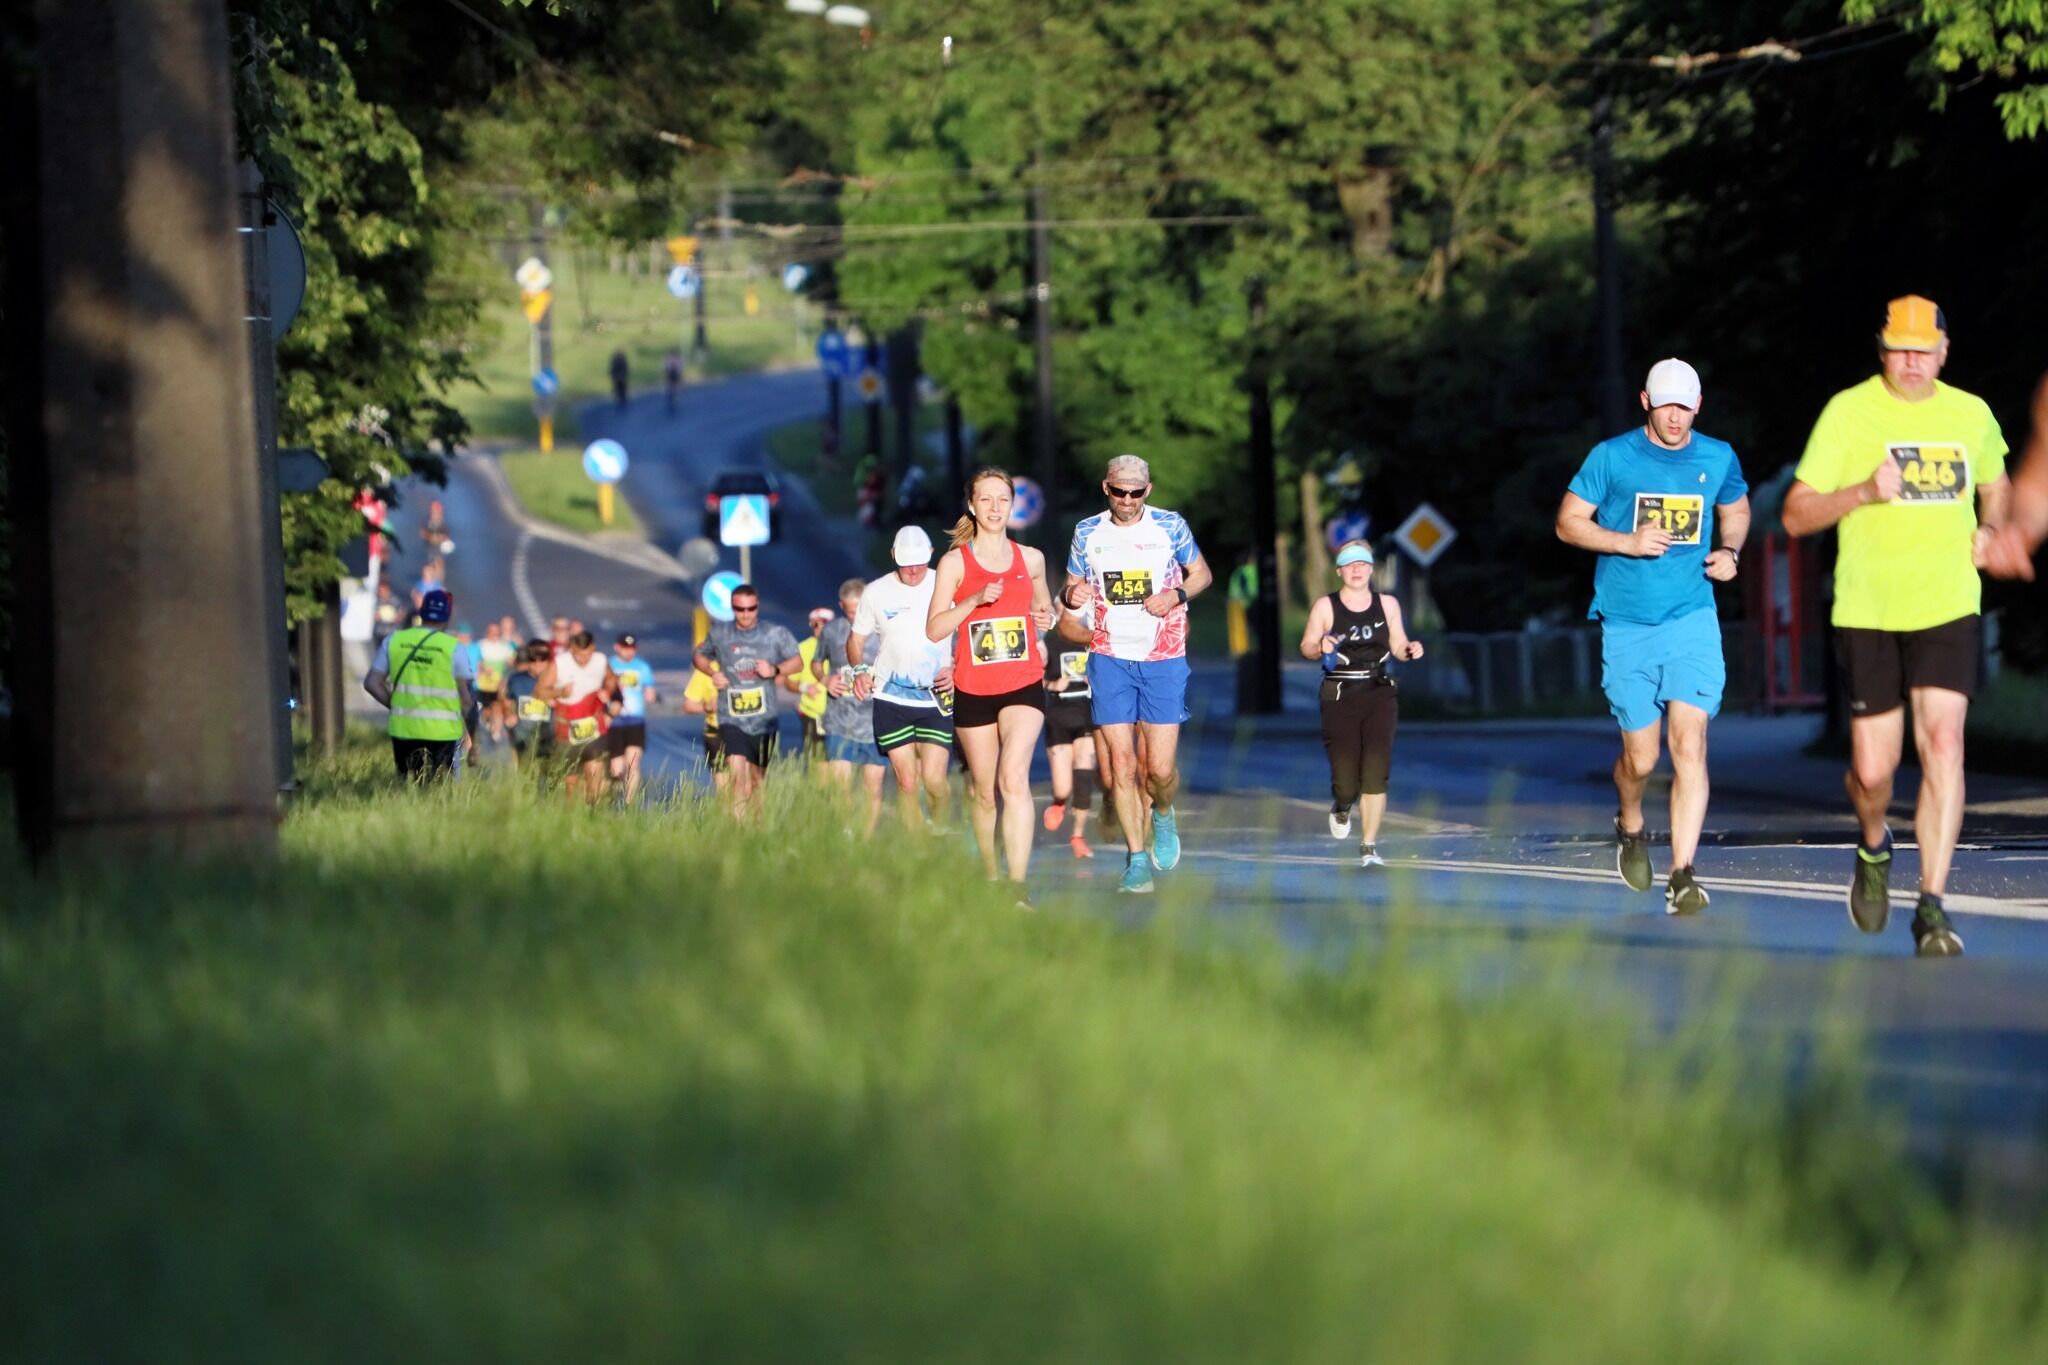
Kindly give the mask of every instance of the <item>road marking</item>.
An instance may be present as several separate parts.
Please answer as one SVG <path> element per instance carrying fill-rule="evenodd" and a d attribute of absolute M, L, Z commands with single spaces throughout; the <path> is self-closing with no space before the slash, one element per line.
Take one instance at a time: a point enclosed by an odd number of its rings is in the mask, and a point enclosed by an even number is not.
<path fill-rule="evenodd" d="M 1613 884 L 1617 876 L 1610 871 L 1536 864 L 1440 860 L 1388 857 L 1388 867 L 1588 883 Z M 1740 891 L 1841 905 L 1844 901 L 1843 889 L 1806 882 L 1716 876 L 1699 878 L 1710 889 Z M 1951 892 L 1943 898 L 1944 908 L 1957 913 L 2048 923 L 2048 900 L 2009 900 Z M 1340 864 L 1329 858 L 1308 855 L 1240 853 L 1190 850 L 1188 856 L 1254 863 L 1278 862 L 1328 867 Z M 1911 906 L 1917 899 L 1917 891 L 1893 891 L 1893 903 Z"/>
<path fill-rule="evenodd" d="M 1419 830 L 1425 833 L 1444 835 L 1476 835 L 1487 832 L 1480 827 L 1453 821 L 1438 820 L 1395 811 L 1386 811 L 1382 818 L 1383 825 Z M 1280 796 L 1281 803 L 1300 809 L 1313 810 L 1327 816 L 1331 803 L 1290 796 Z"/>
<path fill-rule="evenodd" d="M 528 554 L 533 537 L 529 531 L 521 529 L 511 563 L 511 579 L 515 597 L 527 619 L 530 638 L 545 638 L 548 634 L 548 621 L 540 606 L 531 584 L 528 569 Z"/>

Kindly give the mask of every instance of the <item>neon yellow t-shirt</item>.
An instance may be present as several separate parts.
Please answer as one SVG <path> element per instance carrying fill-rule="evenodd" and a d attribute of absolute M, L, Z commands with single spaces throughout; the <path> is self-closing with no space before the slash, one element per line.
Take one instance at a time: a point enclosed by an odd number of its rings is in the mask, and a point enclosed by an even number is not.
<path fill-rule="evenodd" d="M 801 716 L 822 721 L 830 697 L 822 684 L 811 679 L 810 670 L 818 645 L 818 637 L 811 636 L 799 641 L 799 654 L 803 664 L 795 678 L 800 688 L 798 709 Z"/>
<path fill-rule="evenodd" d="M 1971 559 L 1977 486 L 2002 478 L 2008 446 L 1988 405 L 1975 396 L 1938 382 L 1930 398 L 1912 403 L 1893 394 L 1879 375 L 1833 396 L 1818 420 L 1794 475 L 1799 482 L 1826 494 L 1866 480 L 1886 458 L 1900 465 L 1905 487 L 1897 502 L 1866 504 L 1849 512 L 1840 523 L 1832 621 L 1838 627 L 1909 631 L 1922 630 L 1981 612 L 1981 581 Z"/>
<path fill-rule="evenodd" d="M 684 699 L 704 703 L 708 708 L 705 714 L 705 733 L 711 734 L 717 731 L 717 690 L 710 676 L 694 667 L 684 692 Z"/>

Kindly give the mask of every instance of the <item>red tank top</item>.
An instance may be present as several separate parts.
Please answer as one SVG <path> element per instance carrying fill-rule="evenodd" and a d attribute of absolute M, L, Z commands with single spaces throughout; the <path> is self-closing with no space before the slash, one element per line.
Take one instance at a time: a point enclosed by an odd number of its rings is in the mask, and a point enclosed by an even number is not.
<path fill-rule="evenodd" d="M 1036 627 L 1031 617 L 1032 587 L 1021 546 L 1012 545 L 1011 566 L 999 575 L 981 566 L 969 544 L 961 547 L 963 577 L 954 599 L 955 603 L 975 597 L 991 580 L 1002 584 L 1002 593 L 995 603 L 977 606 L 955 634 L 954 684 L 957 691 L 982 696 L 1003 694 L 1042 682 L 1045 665 Z"/>

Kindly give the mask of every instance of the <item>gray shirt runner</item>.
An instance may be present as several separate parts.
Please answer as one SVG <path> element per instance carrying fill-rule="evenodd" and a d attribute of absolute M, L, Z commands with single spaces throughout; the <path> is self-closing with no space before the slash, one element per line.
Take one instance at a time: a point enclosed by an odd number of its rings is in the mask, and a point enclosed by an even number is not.
<path fill-rule="evenodd" d="M 862 702 L 856 699 L 849 684 L 847 694 L 829 699 L 823 722 L 824 734 L 861 742 L 873 742 L 873 701 Z M 839 672 L 848 668 L 847 643 L 852 634 L 852 621 L 841 615 L 825 625 L 819 644 L 825 652 L 832 671 Z"/>
<path fill-rule="evenodd" d="M 778 712 L 779 680 L 759 677 L 755 665 L 760 660 L 777 666 L 800 653 L 793 635 L 783 626 L 762 624 L 745 631 L 732 622 L 714 622 L 701 649 L 714 658 L 730 684 L 718 693 L 718 725 L 754 735 L 774 729 Z"/>

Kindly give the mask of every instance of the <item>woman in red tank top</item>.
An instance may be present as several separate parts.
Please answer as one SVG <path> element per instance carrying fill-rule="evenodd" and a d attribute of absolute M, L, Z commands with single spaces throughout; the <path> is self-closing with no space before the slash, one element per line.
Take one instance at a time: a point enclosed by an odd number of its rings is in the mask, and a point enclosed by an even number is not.
<path fill-rule="evenodd" d="M 998 791 L 1003 801 L 1002 830 L 1010 880 L 1023 883 L 1033 839 L 1034 811 L 1028 771 L 1044 721 L 1042 633 L 1051 627 L 1052 611 L 1042 551 L 1013 542 L 1006 534 L 1014 489 L 1010 477 L 999 469 L 983 468 L 970 479 L 967 490 L 968 512 L 953 528 L 950 550 L 939 560 L 927 626 L 931 640 L 954 636 L 955 731 L 970 768 L 971 813 L 985 868 L 992 880 L 998 877 L 995 844 Z"/>

